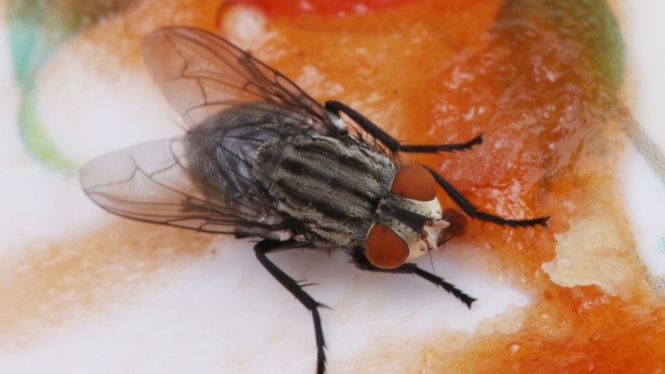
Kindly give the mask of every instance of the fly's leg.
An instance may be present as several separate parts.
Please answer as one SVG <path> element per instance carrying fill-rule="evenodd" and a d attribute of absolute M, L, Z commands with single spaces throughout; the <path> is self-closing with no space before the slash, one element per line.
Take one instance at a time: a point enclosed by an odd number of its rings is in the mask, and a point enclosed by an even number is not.
<path fill-rule="evenodd" d="M 454 296 L 463 303 L 470 309 L 472 304 L 476 299 L 470 296 L 442 278 L 420 268 L 416 264 L 406 263 L 394 269 L 385 269 L 379 268 L 371 264 L 364 254 L 362 249 L 359 247 L 353 250 L 351 257 L 353 262 L 359 269 L 367 271 L 376 272 L 395 274 L 412 274 L 424 279 L 442 288 Z"/>
<path fill-rule="evenodd" d="M 317 374 L 324 374 L 326 361 L 325 352 L 325 344 L 320 315 L 319 314 L 319 308 L 325 306 L 315 300 L 307 293 L 303 290 L 301 285 L 283 271 L 267 258 L 266 254 L 270 252 L 287 249 L 302 247 L 302 244 L 293 240 L 281 241 L 271 240 L 265 239 L 255 245 L 254 249 L 256 256 L 259 261 L 277 281 L 291 293 L 296 299 L 311 312 L 313 320 L 317 350 Z"/>
<path fill-rule="evenodd" d="M 483 138 L 483 133 L 468 142 L 456 144 L 428 145 L 403 145 L 355 110 L 340 102 L 336 101 L 329 101 L 325 103 L 325 108 L 336 115 L 342 112 L 346 114 L 362 128 L 372 136 L 387 147 L 392 153 L 401 152 L 435 153 L 441 151 L 454 151 L 467 149 L 477 144 L 482 144 Z M 526 227 L 539 225 L 546 227 L 550 216 L 546 216 L 532 219 L 525 219 L 521 220 L 504 218 L 478 210 L 466 197 L 440 175 L 432 169 L 426 166 L 437 182 L 446 192 L 462 209 L 465 213 L 471 217 L 501 225 L 507 225 L 513 227 Z"/>
<path fill-rule="evenodd" d="M 463 143 L 459 143 L 432 145 L 403 145 L 372 122 L 361 114 L 350 107 L 338 101 L 329 101 L 325 103 L 325 108 L 330 112 L 338 116 L 341 111 L 347 115 L 365 131 L 384 145 L 393 153 L 401 152 L 422 153 L 427 153 L 450 152 L 468 149 L 475 145 L 480 145 L 483 141 L 484 134 L 480 134 L 470 141 Z"/>
<path fill-rule="evenodd" d="M 548 227 L 547 222 L 550 218 L 550 216 L 546 216 L 530 219 L 508 219 L 478 210 L 464 195 L 438 173 L 428 166 L 424 166 L 433 176 L 436 181 L 442 188 L 455 202 L 470 217 L 494 223 L 500 225 L 505 225 L 513 227 L 526 227 L 540 225 L 545 228 Z"/>
<path fill-rule="evenodd" d="M 340 102 L 336 101 L 328 101 L 325 105 L 327 110 L 337 115 L 342 112 L 347 115 L 368 133 L 387 147 L 392 153 L 401 152 L 435 153 L 441 151 L 448 151 L 463 150 L 471 147 L 476 144 L 481 144 L 483 140 L 483 134 L 480 135 L 468 142 L 456 144 L 428 145 L 403 145 L 355 110 Z M 518 220 L 514 219 L 507 219 L 478 210 L 465 196 L 436 172 L 430 168 L 426 167 L 434 177 L 437 182 L 456 203 L 462 208 L 465 213 L 471 217 L 501 225 L 507 225 L 513 227 L 525 227 L 539 225 L 547 227 L 548 216 L 531 219 Z"/>

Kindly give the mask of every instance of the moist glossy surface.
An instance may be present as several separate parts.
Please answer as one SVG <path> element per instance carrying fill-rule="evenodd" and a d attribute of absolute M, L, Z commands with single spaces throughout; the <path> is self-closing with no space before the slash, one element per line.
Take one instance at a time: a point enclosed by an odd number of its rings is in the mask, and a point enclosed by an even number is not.
<path fill-rule="evenodd" d="M 478 207 L 507 216 L 522 217 L 552 214 L 550 229 L 507 229 L 471 220 L 461 240 L 495 253 L 500 262 L 492 265 L 497 274 L 513 279 L 532 295 L 535 303 L 525 311 L 521 328 L 511 333 L 478 334 L 470 338 L 464 355 L 426 352 L 422 358 L 435 367 L 462 372 L 510 372 L 529 373 L 658 371 L 665 360 L 665 318 L 660 303 L 646 285 L 643 266 L 638 261 L 618 195 L 616 162 L 623 148 L 620 127 L 631 120 L 617 111 L 623 53 L 604 2 L 588 2 L 584 5 L 569 1 L 542 4 L 530 0 L 505 3 L 495 1 L 429 2 L 367 4 L 367 14 L 337 19 L 333 16 L 351 8 L 348 4 L 335 9 L 315 5 L 314 10 L 290 10 L 275 2 L 262 3 L 271 17 L 277 44 L 294 46 L 286 59 L 276 58 L 271 62 L 291 76 L 303 76 L 302 66 L 314 67 L 324 75 L 315 92 L 318 98 L 340 98 L 409 143 L 463 142 L 485 131 L 485 144 L 465 153 L 420 158 L 454 182 Z M 576 259 L 598 268 L 581 273 L 555 274 L 566 263 L 560 261 L 543 271 L 543 264 L 554 260 L 558 242 L 564 242 L 568 231 L 576 225 L 590 225 L 591 234 L 577 244 L 606 249 L 616 261 L 603 262 L 602 252 Z M 591 242 L 595 237 L 616 236 L 614 241 Z M 603 280 L 614 278 L 620 286 L 611 288 Z"/>

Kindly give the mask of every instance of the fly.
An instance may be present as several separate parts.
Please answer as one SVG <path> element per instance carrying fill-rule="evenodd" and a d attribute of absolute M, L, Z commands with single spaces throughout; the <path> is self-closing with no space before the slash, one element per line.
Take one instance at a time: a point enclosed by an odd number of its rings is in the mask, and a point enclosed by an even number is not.
<path fill-rule="evenodd" d="M 127 218 L 212 233 L 230 234 L 238 238 L 259 238 L 254 248 L 257 259 L 273 277 L 310 311 L 314 324 L 318 374 L 325 373 L 324 337 L 319 310 L 323 306 L 305 292 L 300 284 L 269 260 L 267 254 L 279 250 L 298 248 L 345 251 L 358 269 L 375 272 L 416 275 L 444 289 L 469 307 L 476 300 L 438 276 L 424 270 L 409 261 L 435 249 L 463 230 L 465 218 L 452 209 L 443 211 L 437 197 L 438 187 L 442 188 L 468 217 L 514 227 L 547 226 L 548 216 L 530 219 L 508 219 L 480 210 L 440 174 L 428 166 L 401 163 L 397 156 L 400 152 L 433 153 L 463 150 L 482 144 L 483 134 L 465 143 L 430 145 L 403 145 L 355 110 L 338 101 L 328 101 L 323 106 L 286 77 L 219 36 L 192 27 L 167 27 L 153 32 L 144 39 L 142 52 L 145 62 L 168 101 L 182 116 L 188 132 L 172 139 L 152 141 L 98 157 L 84 166 L 80 174 L 82 187 L 92 200 L 107 211 Z M 359 128 L 347 126 L 340 114 L 348 116 Z"/>

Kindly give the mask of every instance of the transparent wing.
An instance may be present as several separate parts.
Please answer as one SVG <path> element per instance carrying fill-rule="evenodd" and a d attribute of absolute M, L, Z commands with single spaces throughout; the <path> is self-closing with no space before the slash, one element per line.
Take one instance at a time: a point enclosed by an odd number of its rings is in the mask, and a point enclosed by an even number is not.
<path fill-rule="evenodd" d="M 247 190 L 243 196 L 229 196 L 234 190 L 224 191 L 219 188 L 224 181 L 213 184 L 205 179 L 197 177 L 210 161 L 198 155 L 192 161 L 187 156 L 187 138 L 183 136 L 168 140 L 159 140 L 141 144 L 119 151 L 103 155 L 89 162 L 81 169 L 80 178 L 83 189 L 93 201 L 109 212 L 128 218 L 207 232 L 272 237 L 282 228 L 281 220 L 269 201 L 256 191 L 259 187 L 251 180 L 242 175 L 227 175 L 226 177 L 244 180 L 242 188 Z"/>
<path fill-rule="evenodd" d="M 282 116 L 288 116 L 290 111 L 294 119 L 308 119 L 301 123 L 312 131 L 325 135 L 333 134 L 335 129 L 325 108 L 286 77 L 219 36 L 200 29 L 179 26 L 159 29 L 148 35 L 143 42 L 143 55 L 145 62 L 168 101 L 181 115 L 189 128 L 193 128 L 214 114 L 232 107 L 257 102 L 267 102 L 282 108 Z"/>

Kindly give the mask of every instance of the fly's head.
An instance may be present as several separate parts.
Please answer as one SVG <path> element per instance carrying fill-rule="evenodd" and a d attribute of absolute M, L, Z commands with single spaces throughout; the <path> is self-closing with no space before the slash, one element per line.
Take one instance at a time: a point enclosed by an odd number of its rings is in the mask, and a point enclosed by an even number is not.
<path fill-rule="evenodd" d="M 365 242 L 365 253 L 368 260 L 375 266 L 385 269 L 392 269 L 400 266 L 409 260 L 417 258 L 425 253 L 436 249 L 445 240 L 441 240 L 446 228 L 450 227 L 450 222 L 446 220 L 437 197 L 437 184 L 430 172 L 420 165 L 404 165 L 398 170 L 390 186 L 390 192 L 381 202 L 377 211 L 376 221 L 368 232 Z"/>

